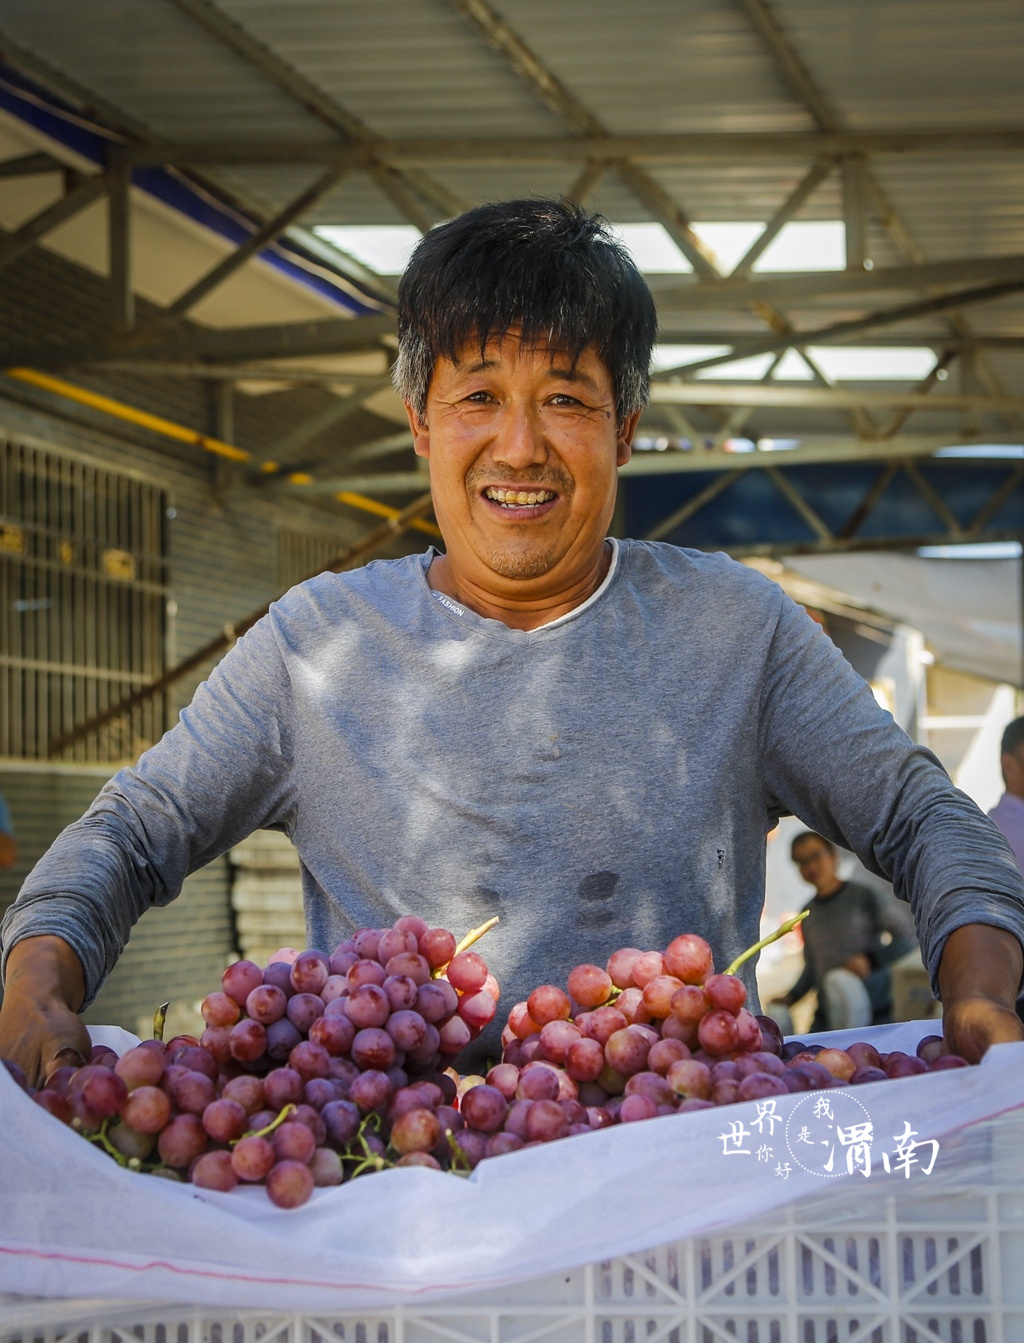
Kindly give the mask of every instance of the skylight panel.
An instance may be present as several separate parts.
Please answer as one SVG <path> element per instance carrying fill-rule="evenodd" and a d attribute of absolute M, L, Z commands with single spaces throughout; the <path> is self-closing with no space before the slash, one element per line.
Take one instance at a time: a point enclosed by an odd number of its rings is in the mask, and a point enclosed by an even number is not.
<path fill-rule="evenodd" d="M 793 221 L 784 226 L 753 265 L 754 272 L 800 272 L 838 270 L 845 270 L 846 254 L 845 228 L 842 221 Z"/>
<path fill-rule="evenodd" d="M 805 360 L 797 350 L 791 348 L 786 351 L 773 374 L 773 379 L 777 381 L 813 381 L 815 376 Z"/>
<path fill-rule="evenodd" d="M 694 222 L 692 229 L 715 257 L 720 271 L 728 275 L 746 254 L 750 247 L 763 231 L 765 226 L 763 222 L 730 222 Z"/>
<path fill-rule="evenodd" d="M 653 348 L 651 369 L 653 373 L 694 363 L 707 358 L 716 357 L 729 353 L 732 346 L 726 345 L 704 345 L 658 344 Z"/>
<path fill-rule="evenodd" d="M 918 547 L 916 554 L 924 558 L 949 559 L 1020 559 L 1022 552 L 1021 542 L 1003 541 L 1001 542 L 984 542 Z"/>
<path fill-rule="evenodd" d="M 880 381 L 887 380 L 916 382 L 925 379 L 935 366 L 936 354 L 930 347 L 856 347 L 825 346 L 821 347 L 808 347 L 808 353 L 828 378 L 840 381 Z"/>
<path fill-rule="evenodd" d="M 380 275 L 393 276 L 402 275 L 412 250 L 422 235 L 414 225 L 378 225 L 366 226 L 344 225 L 321 225 L 314 228 L 314 233 Z"/>
<path fill-rule="evenodd" d="M 692 266 L 660 223 L 652 222 L 642 223 L 615 224 L 611 227 L 629 251 L 640 270 L 646 273 L 692 273 Z"/>
<path fill-rule="evenodd" d="M 693 376 L 697 379 L 733 381 L 758 381 L 762 379 L 773 362 L 775 355 L 769 352 L 740 359 L 709 368 L 697 370 Z"/>

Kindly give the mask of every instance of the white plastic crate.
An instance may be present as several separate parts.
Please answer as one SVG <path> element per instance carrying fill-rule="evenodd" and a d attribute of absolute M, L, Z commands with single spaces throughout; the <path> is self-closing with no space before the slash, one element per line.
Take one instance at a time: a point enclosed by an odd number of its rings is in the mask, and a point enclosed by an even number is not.
<path fill-rule="evenodd" d="M 1024 1112 L 1017 1111 L 975 1132 L 967 1158 L 974 1183 L 959 1183 L 955 1176 L 934 1187 L 923 1180 L 902 1188 L 865 1182 L 853 1206 L 830 1191 L 783 1206 L 772 1217 L 532 1280 L 425 1304 L 321 1314 L 213 1309 L 97 1300 L 60 1301 L 0 1296 L 0 1338 L 5 1343 L 439 1343 L 713 1343 L 1024 1343 Z M 686 1195 L 685 1172 L 667 1176 Z M 980 1165 L 989 1168 L 991 1180 L 976 1183 Z"/>

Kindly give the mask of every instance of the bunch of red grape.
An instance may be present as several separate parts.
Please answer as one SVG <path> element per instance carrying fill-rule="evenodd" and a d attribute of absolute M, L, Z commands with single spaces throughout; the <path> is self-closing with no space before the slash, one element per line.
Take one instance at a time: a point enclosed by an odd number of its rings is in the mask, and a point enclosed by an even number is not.
<path fill-rule="evenodd" d="M 454 934 L 405 915 L 389 930 L 362 929 L 328 955 L 317 950 L 279 952 L 263 970 L 251 961 L 236 961 L 223 972 L 220 990 L 205 997 L 201 1010 L 207 1025 L 200 1039 L 148 1040 L 122 1054 L 95 1046 L 88 1065 L 58 1069 L 33 1096 L 39 1104 L 132 1168 L 185 1179 L 203 1187 L 228 1191 L 240 1182 L 265 1185 L 270 1199 L 283 1208 L 303 1204 L 317 1185 L 339 1184 L 346 1176 L 396 1163 L 468 1169 L 470 1163 L 448 1135 L 458 1124 L 453 1059 L 495 1016 L 499 989 L 481 956 L 470 950 L 458 951 Z"/>
<path fill-rule="evenodd" d="M 621 948 L 606 965 L 578 964 L 563 988 L 543 984 L 512 1008 L 502 1035 L 503 1057 L 483 1076 L 458 1077 L 455 1057 L 495 1016 L 499 989 L 479 954 L 458 948 L 452 934 L 405 915 L 389 930 L 362 929 L 328 956 L 321 951 L 281 952 L 262 970 L 250 961 L 235 962 L 201 1006 L 207 1026 L 200 1039 L 148 1040 L 122 1054 L 96 1046 L 87 1066 L 59 1069 L 34 1096 L 40 1105 L 99 1144 L 123 1164 L 218 1190 L 260 1183 L 277 1206 L 298 1207 L 319 1187 L 397 1164 L 467 1172 L 485 1158 L 622 1123 L 803 1091 L 967 1065 L 964 1059 L 941 1054 L 942 1037 L 927 1037 L 915 1055 L 880 1053 L 866 1041 L 841 1049 L 784 1040 L 775 1021 L 747 1010 L 745 985 L 735 975 L 715 973 L 710 946 L 696 934 L 681 934 L 662 952 Z"/>

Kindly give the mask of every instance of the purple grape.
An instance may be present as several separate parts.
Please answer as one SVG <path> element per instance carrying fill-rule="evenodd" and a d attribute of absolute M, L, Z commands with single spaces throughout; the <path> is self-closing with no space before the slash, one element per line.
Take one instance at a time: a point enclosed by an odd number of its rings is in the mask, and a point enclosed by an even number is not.
<path fill-rule="evenodd" d="M 249 1117 L 243 1106 L 237 1101 L 222 1096 L 209 1104 L 202 1113 L 203 1128 L 214 1141 L 226 1144 L 241 1138 L 247 1130 Z"/>
<path fill-rule="evenodd" d="M 351 1046 L 352 1061 L 362 1070 L 374 1069 L 383 1072 L 395 1062 L 396 1056 L 395 1042 L 387 1031 L 377 1028 L 367 1028 L 358 1031 Z"/>
<path fill-rule="evenodd" d="M 393 1148 L 402 1156 L 412 1152 L 430 1152 L 436 1147 L 442 1136 L 441 1124 L 433 1111 L 423 1107 L 406 1110 L 394 1120 L 391 1131 L 390 1141 Z"/>
<path fill-rule="evenodd" d="M 349 1094 L 349 1099 L 364 1111 L 381 1108 L 386 1105 L 391 1095 L 392 1090 L 390 1081 L 384 1073 L 376 1070 L 370 1070 L 360 1074 L 353 1082 Z"/>
<path fill-rule="evenodd" d="M 278 988 L 284 993 L 286 998 L 291 997 L 294 991 L 291 980 L 291 964 L 281 961 L 269 963 L 263 972 L 262 979 L 264 984 Z"/>
<path fill-rule="evenodd" d="M 266 1106 L 278 1113 L 288 1104 L 298 1105 L 303 1099 L 304 1078 L 295 1069 L 288 1067 L 272 1069 L 263 1079 L 262 1086 Z"/>
<path fill-rule="evenodd" d="M 328 957 L 318 950 L 305 950 L 297 956 L 291 968 L 291 982 L 297 994 L 305 994 L 318 995 L 330 974 Z"/>
<path fill-rule="evenodd" d="M 208 1136 L 198 1115 L 189 1113 L 176 1115 L 158 1136 L 157 1149 L 162 1160 L 168 1165 L 176 1168 L 187 1169 L 195 1159 L 205 1151 L 208 1145 Z"/>
<path fill-rule="evenodd" d="M 242 1138 L 231 1151 L 231 1164 L 239 1180 L 254 1183 L 264 1180 L 274 1165 L 275 1157 L 273 1146 L 267 1138 L 251 1135 Z"/>
<path fill-rule="evenodd" d="M 640 1094 L 624 1095 L 619 1113 L 619 1119 L 622 1123 L 639 1121 L 656 1117 L 658 1112 L 657 1104 L 648 1096 Z"/>
<path fill-rule="evenodd" d="M 402 975 L 392 975 L 387 978 L 382 986 L 387 996 L 393 1012 L 415 1009 L 420 987 L 429 987 L 418 985 L 411 977 Z"/>
<path fill-rule="evenodd" d="M 380 985 L 365 983 L 352 990 L 348 997 L 342 1000 L 347 1014 L 357 1030 L 367 1028 L 384 1026 L 391 1014 L 391 1006 L 386 993 Z"/>
<path fill-rule="evenodd" d="M 257 986 L 247 997 L 245 1007 L 250 1017 L 267 1027 L 284 1016 L 290 999 L 281 988 L 273 984 L 264 983 Z"/>
<path fill-rule="evenodd" d="M 248 1018 L 240 1021 L 230 1030 L 230 1045 L 232 1056 L 242 1062 L 251 1062 L 259 1059 L 264 1055 L 266 1044 L 266 1029 L 259 1022 Z"/>
<path fill-rule="evenodd" d="M 464 1127 L 451 1135 L 449 1151 L 456 1149 L 452 1156 L 452 1165 L 457 1167 L 461 1164 L 468 1164 L 470 1169 L 474 1169 L 485 1156 L 488 1139 L 484 1134 Z"/>
<path fill-rule="evenodd" d="M 259 984 L 264 981 L 264 972 L 251 961 L 239 960 L 226 968 L 221 977 L 221 986 L 224 992 L 240 1006 L 244 1006 L 249 993 Z"/>
<path fill-rule="evenodd" d="M 525 1118 L 526 1141 L 535 1141 L 544 1142 L 556 1140 L 566 1136 L 568 1128 L 567 1118 L 557 1101 L 551 1100 L 535 1100 Z"/>
<path fill-rule="evenodd" d="M 170 1089 L 170 1099 L 176 1109 L 181 1112 L 201 1116 L 205 1110 L 216 1098 L 216 1089 L 213 1081 L 205 1074 L 189 1070 L 172 1081 Z"/>
<path fill-rule="evenodd" d="M 471 1088 L 464 1093 L 461 1100 L 461 1112 L 465 1123 L 472 1128 L 487 1134 L 493 1134 L 501 1128 L 507 1116 L 509 1106 L 505 1096 L 496 1087 L 483 1083 Z"/>
<path fill-rule="evenodd" d="M 883 1069 L 868 1065 L 863 1065 L 856 1069 L 849 1079 L 850 1085 L 858 1085 L 889 1079 Z"/>
<path fill-rule="evenodd" d="M 315 1077 L 327 1077 L 329 1069 L 330 1056 L 322 1046 L 310 1040 L 301 1040 L 290 1053 L 288 1061 L 289 1067 L 299 1073 L 305 1083 Z"/>
<path fill-rule="evenodd" d="M 207 1152 L 198 1157 L 190 1169 L 189 1180 L 198 1187 L 227 1192 L 236 1187 L 238 1180 L 231 1162 L 231 1153 L 226 1150 L 217 1150 Z"/>
<path fill-rule="evenodd" d="M 286 1014 L 288 1018 L 301 1034 L 307 1034 L 315 1021 L 324 1014 L 325 1006 L 323 1001 L 318 995 L 304 992 L 297 992 L 287 1001 Z"/>
<path fill-rule="evenodd" d="M 506 1154 L 523 1148 L 525 1144 L 521 1138 L 511 1132 L 503 1131 L 494 1134 L 488 1139 L 485 1150 L 485 1158 Z"/>
<path fill-rule="evenodd" d="M 273 1131 L 269 1136 L 277 1161 L 293 1160 L 308 1164 L 313 1159 L 317 1146 L 313 1133 L 308 1126 L 300 1122 L 286 1121 Z"/>
<path fill-rule="evenodd" d="M 342 1098 L 342 1092 L 347 1090 L 336 1082 L 327 1078 L 314 1078 L 305 1084 L 303 1092 L 303 1101 L 317 1111 L 322 1111 L 324 1105 L 333 1100 Z"/>
<path fill-rule="evenodd" d="M 171 1118 L 171 1100 L 163 1090 L 157 1086 L 137 1086 L 128 1096 L 121 1108 L 120 1114 L 125 1123 L 138 1132 L 149 1134 L 157 1134 L 164 1128 Z"/>
<path fill-rule="evenodd" d="M 286 1015 L 266 1027 L 266 1053 L 268 1058 L 278 1063 L 285 1062 L 289 1057 L 292 1051 L 302 1040 L 302 1035 Z"/>
<path fill-rule="evenodd" d="M 403 1051 L 413 1050 L 423 1043 L 426 1033 L 427 1023 L 419 1013 L 408 1009 L 397 1009 L 391 1015 L 385 1027 L 397 1047 Z"/>
<path fill-rule="evenodd" d="M 338 1154 L 329 1148 L 321 1146 L 317 1148 L 310 1166 L 315 1187 L 325 1187 L 336 1186 L 342 1183 L 343 1177 L 343 1170 L 341 1160 Z"/>
<path fill-rule="evenodd" d="M 329 1141 L 339 1147 L 347 1146 L 357 1135 L 362 1118 L 359 1108 L 349 1100 L 331 1101 L 320 1111 L 326 1130 Z"/>
<path fill-rule="evenodd" d="M 753 1072 L 746 1075 L 739 1083 L 737 1094 L 738 1101 L 746 1101 L 764 1099 L 768 1097 L 788 1094 L 788 1090 L 780 1075 L 775 1075 L 765 1072 Z"/>

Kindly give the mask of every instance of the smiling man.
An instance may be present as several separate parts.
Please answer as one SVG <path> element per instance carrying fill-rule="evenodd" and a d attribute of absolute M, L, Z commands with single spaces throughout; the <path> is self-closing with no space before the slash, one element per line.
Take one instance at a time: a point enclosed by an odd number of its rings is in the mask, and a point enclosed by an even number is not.
<path fill-rule="evenodd" d="M 913 909 L 925 959 L 942 998 L 949 1046 L 975 1059 L 993 1042 L 1023 1036 L 1014 1008 L 1024 963 L 1024 885 L 995 827 L 893 723 L 816 623 L 768 580 L 721 555 L 608 537 L 618 480 L 646 399 L 656 311 L 643 277 L 600 220 L 567 203 L 532 200 L 485 205 L 426 234 L 400 284 L 396 384 L 407 406 L 416 452 L 427 461 L 444 549 L 316 578 L 293 589 L 229 652 L 164 739 L 106 786 L 84 818 L 64 832 L 32 873 L 3 925 L 7 991 L 0 1019 L 0 1050 L 37 1078 L 87 1041 L 76 1012 L 93 999 L 143 912 L 176 897 L 186 876 L 262 826 L 286 830 L 300 855 L 310 945 L 329 950 L 358 926 L 381 927 L 410 912 L 460 933 L 498 913 L 485 952 L 509 1007 L 541 982 L 561 982 L 579 960 L 602 962 L 617 946 L 662 947 L 684 930 L 704 934 L 722 966 L 757 939 L 764 894 L 765 834 L 788 811 L 889 879 Z M 742 971 L 756 1005 L 752 962 Z M 497 1053 L 496 1029 L 481 1048 Z"/>

